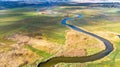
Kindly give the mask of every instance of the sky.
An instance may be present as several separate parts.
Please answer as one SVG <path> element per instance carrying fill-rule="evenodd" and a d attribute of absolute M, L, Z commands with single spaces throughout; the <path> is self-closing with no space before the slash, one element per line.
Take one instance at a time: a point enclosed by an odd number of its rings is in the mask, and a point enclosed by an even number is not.
<path fill-rule="evenodd" d="M 73 2 L 120 2 L 120 0 L 70 0 Z"/>
<path fill-rule="evenodd" d="M 77 3 L 84 2 L 120 2 L 120 0 L 23 0 L 26 1 L 40 1 L 38 2 L 43 1 L 62 1 L 75 2 L 79 2 Z M 21 0 L 0 0 L 1 1 L 23 1 Z"/>

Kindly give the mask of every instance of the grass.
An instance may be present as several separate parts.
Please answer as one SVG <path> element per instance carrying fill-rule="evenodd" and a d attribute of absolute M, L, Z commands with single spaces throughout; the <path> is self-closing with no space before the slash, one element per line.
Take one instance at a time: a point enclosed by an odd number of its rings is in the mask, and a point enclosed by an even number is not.
<path fill-rule="evenodd" d="M 112 11 L 105 10 L 107 11 L 102 10 L 104 11 L 100 13 L 104 13 L 104 12 L 110 16 L 110 17 L 104 17 L 103 15 L 101 18 L 99 14 L 98 18 L 96 17 L 94 18 L 93 16 L 90 21 L 89 19 L 91 18 L 88 17 L 86 18 L 88 22 L 84 22 L 86 23 L 79 25 L 81 26 L 89 31 L 93 31 L 91 32 L 98 31 L 104 31 L 102 32 L 107 31 L 116 33 L 120 33 L 120 29 L 119 31 L 120 27 L 120 24 L 118 19 L 115 20 L 115 21 L 111 19 L 108 18 L 112 17 L 113 19 L 115 17 L 116 18 L 120 17 L 117 15 L 119 15 L 118 11 L 120 11 L 119 9 L 113 9 L 115 8 L 111 9 L 110 10 Z M 100 62 L 95 61 L 97 62 L 86 63 L 88 64 L 87 67 L 114 67 L 112 66 L 117 67 L 119 67 L 120 63 L 119 64 L 120 60 L 119 62 L 120 57 L 120 55 L 119 57 L 120 51 L 119 53 L 120 49 L 119 51 L 120 47 L 119 49 L 120 42 L 117 41 L 119 40 L 114 41 L 116 40 L 112 41 L 113 44 L 114 42 L 114 45 L 116 48 L 114 52 L 113 52 L 108 56 L 106 57 L 110 60 L 106 60 L 105 58 L 101 60 L 99 60 Z M 79 23 L 82 23 L 82 21 L 78 22 L 75 24 Z M 110 38 L 114 37 L 116 36 L 113 36 Z M 82 20 L 84 20 L 83 18 Z M 89 24 L 90 23 L 92 24 Z"/>
<path fill-rule="evenodd" d="M 8 52 L 11 47 L 7 45 L 9 44 L 10 44 L 10 45 L 14 43 L 12 43 L 6 39 L 5 38 L 10 35 L 17 33 L 20 33 L 25 34 L 31 37 L 42 36 L 42 38 L 50 41 L 55 42 L 62 44 L 64 43 L 65 39 L 65 37 L 63 35 L 66 33 L 63 30 L 67 29 L 61 25 L 59 21 L 63 18 L 59 16 L 57 17 L 53 17 L 45 15 L 36 15 L 36 12 L 32 10 L 34 9 L 24 8 L 18 8 L 16 9 L 4 10 L 0 10 L 0 42 L 6 43 L 7 44 L 6 46 L 2 47 L 0 47 L 1 48 L 5 48 L 1 50 L 0 51 L 4 50 L 5 51 L 7 50 Z M 43 57 L 42 61 L 43 60 L 48 59 L 48 58 L 52 56 L 52 55 L 44 51 L 38 50 L 34 48 L 31 46 L 26 46 L 27 50 L 28 48 L 29 50 L 34 52 L 38 55 Z M 39 60 L 34 63 L 36 63 L 42 60 Z M 27 66 L 23 64 L 22 66 Z M 34 65 L 33 63 L 32 65 Z"/>
<path fill-rule="evenodd" d="M 25 33 L 26 35 L 26 33 L 30 35 L 34 35 L 37 36 L 35 35 L 39 33 L 44 36 L 43 37 L 43 38 L 49 40 L 53 42 L 55 42 L 63 44 L 65 40 L 65 37 L 63 35 L 65 34 L 63 30 L 65 30 L 65 27 L 62 26 L 59 21 L 63 18 L 61 17 L 53 17 L 45 15 L 36 15 L 35 12 L 36 14 L 35 10 L 34 13 L 32 8 L 31 10 L 27 8 L 28 9 L 24 8 L 18 8 L 20 9 L 15 9 L 3 11 L 0 12 L 4 14 L 0 17 L 0 36 L 1 38 L 7 35 L 10 35 L 16 33 L 22 32 L 23 34 Z"/>
<path fill-rule="evenodd" d="M 115 45 L 116 48 L 114 52 L 109 56 L 108 57 L 113 59 L 111 60 L 117 61 L 115 60 L 120 59 L 120 55 L 119 57 L 120 51 L 120 42 L 116 42 Z"/>
<path fill-rule="evenodd" d="M 0 31 L 1 29 L 0 33 L 0 37 L 2 37 L 7 34 L 12 34 L 9 32 L 14 32 L 16 29 L 18 25 L 17 26 L 13 26 L 13 24 L 17 23 L 17 22 L 32 16 L 33 16 L 35 15 L 31 15 L 34 13 L 31 8 L 31 11 L 32 13 L 31 14 L 27 14 L 28 10 L 30 13 L 30 10 L 29 10 L 25 8 L 20 8 L 18 9 L 14 9 L 4 10 L 0 10 Z M 24 10 L 23 11 L 23 9 L 24 9 Z M 22 11 L 24 12 L 21 12 Z M 12 26 L 12 27 L 11 28 L 11 26 Z M 9 28 L 10 28 L 10 29 L 9 30 Z"/>
<path fill-rule="evenodd" d="M 88 63 L 88 66 L 86 67 L 114 67 L 112 66 L 117 67 L 119 67 L 120 65 L 119 61 L 120 63 L 120 55 L 119 57 L 120 52 L 120 48 L 119 45 L 120 47 L 120 42 L 116 42 L 115 44 L 116 48 L 117 49 L 108 56 L 106 58 L 109 58 L 109 60 L 105 60 L 105 58 L 103 59 L 101 59 L 105 61 L 97 62 Z"/>
<path fill-rule="evenodd" d="M 38 59 L 32 63 L 28 65 L 24 64 L 22 64 L 18 67 L 36 67 L 38 64 L 39 63 L 46 60 L 52 56 L 53 56 L 53 55 L 46 52 L 47 51 L 42 51 L 32 47 L 33 46 L 27 45 L 24 46 L 24 47 L 29 50 L 35 53 L 39 56 L 43 58 L 41 59 L 42 58 Z"/>
<path fill-rule="evenodd" d="M 115 20 L 112 18 L 119 18 L 120 16 L 118 12 L 120 11 L 119 9 L 109 8 L 101 8 L 97 10 L 99 11 L 95 13 L 97 14 L 93 13 L 95 12 L 84 11 L 83 9 L 83 11 L 88 13 L 83 13 L 84 17 L 84 18 L 76 20 L 73 22 L 72 23 L 72 24 L 83 27 L 84 28 L 87 30 L 92 32 L 97 31 L 103 31 L 103 32 L 107 31 L 116 33 L 120 33 L 120 25 L 119 21 L 120 21 L 119 19 L 115 19 Z M 120 52 L 119 48 L 120 50 L 119 46 L 120 42 L 117 41 L 119 40 L 114 41 L 116 40 L 112 41 L 112 43 L 114 43 L 115 48 L 116 46 L 116 50 L 110 54 L 110 55 L 105 58 L 104 58 L 101 60 L 94 62 L 86 63 L 87 65 L 87 67 L 114 67 L 112 66 L 116 67 L 119 67 L 120 63 L 119 64 L 120 60 L 119 62 L 120 57 L 119 54 L 120 54 L 119 50 Z M 67 66 L 70 64 L 62 64 L 59 66 L 63 65 L 65 67 L 75 67 L 75 65 Z M 91 49 L 91 51 L 100 51 L 97 49 Z M 117 36 L 114 35 L 110 38 L 115 37 Z M 103 15 L 105 14 L 109 15 L 107 16 Z M 89 10 L 93 10 L 95 9 L 91 9 Z M 83 12 L 78 12 L 81 13 Z M 69 9 L 70 11 L 70 8 Z"/>
<path fill-rule="evenodd" d="M 25 45 L 25 49 L 26 48 L 32 51 L 33 53 L 34 51 L 37 55 L 47 58 L 53 55 L 50 55 L 52 54 L 47 53 L 44 51 L 42 51 L 32 47 L 33 46 Z"/>
<path fill-rule="evenodd" d="M 30 8 L 19 8 L 15 9 L 5 10 L 0 10 L 0 42 L 4 42 L 4 43 L 9 44 L 14 43 L 3 38 L 6 36 L 16 33 L 20 33 L 28 35 L 32 37 L 41 36 L 43 37 L 41 38 L 48 40 L 52 42 L 56 42 L 60 44 L 64 44 L 65 42 L 65 30 L 67 30 L 68 29 L 64 26 L 62 26 L 60 22 L 63 17 L 64 16 L 58 16 L 40 15 L 36 15 L 36 13 L 33 8 L 29 9 Z M 93 8 L 89 8 L 81 7 L 77 6 L 80 8 L 70 7 L 68 6 L 64 8 L 54 9 L 59 11 L 63 14 L 61 15 L 65 15 L 67 10 L 72 11 L 72 10 L 74 11 L 80 9 L 80 11 L 75 13 L 78 14 L 83 14 L 84 16 L 84 18 L 75 20 L 72 24 L 80 26 L 86 29 L 87 30 L 92 32 L 97 31 L 108 31 L 118 33 L 120 33 L 120 26 L 119 19 L 118 19 L 115 20 L 110 18 L 119 18 L 120 16 L 120 12 L 119 14 L 120 9 L 108 8 L 100 8 L 97 10 Z M 115 45 L 117 49 L 111 54 L 107 57 L 108 59 L 109 57 L 110 61 L 106 61 L 96 62 L 86 63 L 89 65 L 86 67 L 111 67 L 113 65 L 115 67 L 119 67 L 120 64 L 119 63 L 120 61 L 116 59 L 120 59 L 119 52 L 119 45 L 120 43 L 118 41 L 116 44 L 116 41 L 114 45 Z M 40 56 L 47 57 L 47 58 L 53 55 L 49 54 L 44 51 L 39 50 L 27 45 L 28 46 L 24 46 L 31 51 L 35 52 L 36 54 Z M 90 49 L 92 50 L 87 52 L 91 54 L 92 51 L 100 51 L 97 48 L 95 49 Z M 64 63 L 65 67 L 70 67 L 70 65 L 69 64 L 65 65 Z M 71 17 L 74 15 L 70 15 Z M 39 60 L 35 62 L 35 63 L 39 61 Z M 74 67 L 74 65 L 71 66 Z M 10 46 L 5 46 L 8 47 Z M 90 50 L 89 47 L 88 49 Z M 4 46 L 3 48 L 5 48 Z"/>

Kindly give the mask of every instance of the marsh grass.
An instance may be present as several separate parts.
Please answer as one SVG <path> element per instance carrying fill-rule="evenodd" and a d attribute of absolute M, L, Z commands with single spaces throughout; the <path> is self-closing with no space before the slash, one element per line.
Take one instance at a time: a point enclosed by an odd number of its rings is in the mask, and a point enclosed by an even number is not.
<path fill-rule="evenodd" d="M 64 26 L 62 26 L 60 22 L 63 18 L 63 16 L 51 16 L 44 14 L 46 15 L 37 15 L 33 8 L 29 9 L 30 8 L 18 8 L 16 9 L 4 10 L 0 10 L 0 42 L 5 42 L 3 43 L 9 44 L 14 43 L 14 42 L 4 39 L 4 37 L 12 34 L 19 33 L 25 34 L 29 35 L 33 37 L 38 36 L 42 36 L 42 38 L 48 40 L 52 42 L 56 42 L 60 44 L 64 44 L 65 42 L 65 30 L 69 29 Z M 80 7 L 77 8 L 73 7 L 65 6 L 65 8 L 63 8 L 55 9 L 61 12 L 63 12 L 63 15 L 66 14 L 67 10 L 78 10 L 80 11 L 75 13 L 78 14 L 83 14 L 84 16 L 84 18 L 75 20 L 72 24 L 83 27 L 84 28 L 89 31 L 93 32 L 94 31 L 108 31 L 120 33 L 120 26 L 119 19 L 115 19 L 115 21 L 112 19 L 113 17 L 118 18 L 120 17 L 120 9 L 108 8 L 100 8 L 97 10 L 92 8 Z M 107 57 L 111 60 L 110 61 L 100 62 L 102 63 L 97 62 L 93 62 L 87 64 L 89 65 L 86 67 L 114 67 L 112 66 L 116 67 L 120 67 L 120 61 L 117 61 L 117 59 L 120 59 L 119 52 L 119 42 L 113 45 L 115 45 L 117 49 L 111 54 Z M 47 53 L 44 51 L 39 50 L 34 48 L 30 46 L 25 46 L 26 49 L 30 49 L 29 50 L 34 52 L 40 56 L 47 57 L 47 58 L 51 56 L 51 54 Z M 36 65 L 40 60 L 36 60 L 32 65 Z M 63 65 L 66 67 L 71 67 L 69 64 Z M 96 49 L 95 49 L 91 49 L 91 51 L 100 51 Z M 10 46 L 4 46 L 8 48 Z M 72 65 L 72 67 L 76 67 L 73 65 Z M 73 16 L 72 14 L 71 16 Z"/>
<path fill-rule="evenodd" d="M 44 51 L 42 51 L 32 47 L 33 46 L 27 45 L 25 45 L 25 49 L 26 48 L 32 51 L 33 52 L 34 52 L 40 56 L 47 58 L 51 56 L 52 56 L 52 55 Z"/>

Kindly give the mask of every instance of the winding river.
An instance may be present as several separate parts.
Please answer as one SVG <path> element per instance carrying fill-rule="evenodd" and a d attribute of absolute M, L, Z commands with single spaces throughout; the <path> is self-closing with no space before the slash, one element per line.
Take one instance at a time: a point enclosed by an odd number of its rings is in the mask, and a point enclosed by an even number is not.
<path fill-rule="evenodd" d="M 61 57 L 63 56 L 58 57 L 54 57 L 50 59 L 45 62 L 40 63 L 38 66 L 39 67 L 55 67 L 55 64 L 59 63 L 63 63 L 61 62 L 66 63 L 81 63 L 94 61 L 102 58 L 106 56 L 113 51 L 114 47 L 113 49 L 113 44 L 109 41 L 97 35 L 90 32 L 84 30 L 80 28 L 78 28 L 78 27 L 73 25 L 67 24 L 67 20 L 73 20 L 70 18 L 64 18 L 61 22 L 62 24 L 76 31 L 81 32 L 85 34 L 89 35 L 96 38 L 104 43 L 105 47 L 106 47 L 105 50 L 104 50 L 93 55 L 81 57 Z"/>

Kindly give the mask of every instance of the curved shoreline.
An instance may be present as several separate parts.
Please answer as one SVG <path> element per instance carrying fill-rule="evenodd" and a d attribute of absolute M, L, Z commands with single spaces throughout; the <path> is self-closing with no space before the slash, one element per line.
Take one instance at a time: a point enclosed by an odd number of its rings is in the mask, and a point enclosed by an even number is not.
<path fill-rule="evenodd" d="M 106 48 L 106 49 L 93 55 L 81 57 L 61 57 L 63 56 L 58 57 L 54 57 L 50 59 L 45 62 L 40 63 L 38 66 L 39 67 L 54 67 L 55 64 L 63 62 L 64 63 L 81 63 L 93 61 L 100 59 L 106 56 L 113 51 L 114 48 L 112 43 L 109 41 L 97 35 L 86 31 L 82 29 L 72 25 L 65 23 L 68 21 L 66 20 L 71 20 L 71 18 L 64 18 L 61 23 L 66 26 L 67 26 L 76 31 L 81 32 L 96 38 L 104 43 L 104 44 Z"/>

